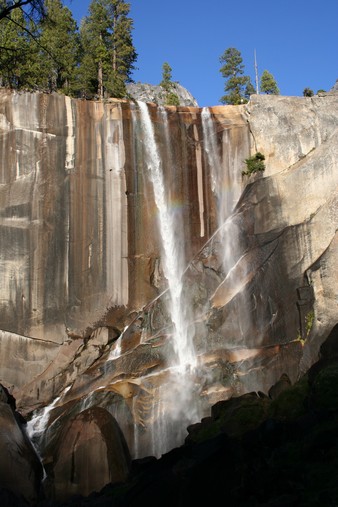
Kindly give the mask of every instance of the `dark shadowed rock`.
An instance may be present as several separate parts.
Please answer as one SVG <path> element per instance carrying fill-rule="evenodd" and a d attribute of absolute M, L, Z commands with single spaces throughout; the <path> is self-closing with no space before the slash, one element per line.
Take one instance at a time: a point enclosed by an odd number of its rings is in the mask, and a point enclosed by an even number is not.
<path fill-rule="evenodd" d="M 99 491 L 108 483 L 118 483 L 127 480 L 131 463 L 129 452 L 122 433 L 116 421 L 111 414 L 101 407 L 96 407 L 85 410 L 66 423 L 61 432 L 58 445 L 55 451 L 53 469 L 55 498 L 64 499 L 77 494 L 88 495 L 94 491 Z"/>
<path fill-rule="evenodd" d="M 287 374 L 283 374 L 280 378 L 269 390 L 268 394 L 271 399 L 274 399 L 280 395 L 278 394 L 280 394 L 291 386 L 291 382 Z"/>
<path fill-rule="evenodd" d="M 10 505 L 12 495 L 15 503 L 15 496 L 19 498 L 18 505 L 25 502 L 33 504 L 37 501 L 39 495 L 42 476 L 42 466 L 38 457 L 33 447 L 21 426 L 21 420 L 18 414 L 15 414 L 11 405 L 13 402 L 13 397 L 1 385 L 0 395 L 1 399 L 0 404 L 0 489 L 8 490 L 7 494 L 3 491 L 0 495 L 0 505 L 5 506 Z"/>

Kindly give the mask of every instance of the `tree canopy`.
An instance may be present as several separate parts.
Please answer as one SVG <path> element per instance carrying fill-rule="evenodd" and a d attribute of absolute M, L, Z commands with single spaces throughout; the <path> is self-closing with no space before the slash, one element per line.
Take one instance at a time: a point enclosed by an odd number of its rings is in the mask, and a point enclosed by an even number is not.
<path fill-rule="evenodd" d="M 34 18 L 43 16 L 45 14 L 44 9 L 44 0 L 14 0 L 16 1 L 8 0 L 0 0 L 0 21 L 10 15 L 13 11 L 17 10 L 21 10 L 22 13 L 31 19 Z"/>
<path fill-rule="evenodd" d="M 1 22 L 0 39 L 1 52 L 0 57 L 0 85 L 20 89 L 39 89 L 45 91 L 60 91 L 68 94 L 89 97 L 97 96 L 100 98 L 112 96 L 119 98 L 126 96 L 126 83 L 132 81 L 131 75 L 134 69 L 137 56 L 132 40 L 133 20 L 128 17 L 130 5 L 122 0 L 92 0 L 88 15 L 83 21 L 79 30 L 70 10 L 64 6 L 62 0 L 18 0 L 14 2 L 7 0 L 0 0 L 0 18 Z M 29 13 L 35 14 L 33 18 Z"/>
<path fill-rule="evenodd" d="M 280 92 L 276 82 L 272 74 L 266 70 L 264 70 L 261 77 L 260 88 L 261 92 L 268 94 L 280 95 L 279 94 Z"/>
<path fill-rule="evenodd" d="M 180 105 L 180 101 L 178 96 L 175 92 L 175 84 L 172 80 L 172 69 L 168 62 L 164 62 L 162 69 L 162 80 L 160 86 L 164 89 L 165 93 L 165 99 L 164 101 L 166 105 L 172 105 L 176 106 Z"/>
<path fill-rule="evenodd" d="M 244 75 L 244 68 L 242 56 L 239 50 L 233 47 L 226 49 L 220 58 L 220 62 L 224 65 L 219 69 L 223 77 L 226 78 L 225 89 L 226 94 L 221 97 L 220 102 L 227 104 L 236 105 L 247 102 L 251 94 L 256 92 L 255 91 L 249 76 Z"/>
<path fill-rule="evenodd" d="M 83 90 L 88 95 L 97 93 L 101 99 L 105 94 L 119 98 L 126 96 L 126 83 L 131 81 L 131 75 L 137 59 L 137 54 L 132 42 L 133 20 L 128 17 L 130 5 L 120 0 L 92 0 L 89 9 L 89 15 L 85 18 L 80 30 L 81 42 L 83 50 L 83 57 L 80 64 L 80 73 Z"/>

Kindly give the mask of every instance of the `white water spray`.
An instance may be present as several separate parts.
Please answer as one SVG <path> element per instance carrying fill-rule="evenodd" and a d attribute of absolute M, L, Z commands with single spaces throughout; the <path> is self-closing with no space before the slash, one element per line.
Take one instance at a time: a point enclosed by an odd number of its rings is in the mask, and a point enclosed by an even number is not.
<path fill-rule="evenodd" d="M 189 323 L 186 317 L 182 277 L 185 269 L 184 258 L 182 251 L 182 239 L 175 234 L 175 221 L 170 209 L 170 204 L 164 183 L 163 178 L 161 158 L 157 148 L 152 122 L 149 113 L 147 104 L 142 102 L 138 102 L 141 115 L 140 119 L 144 138 L 144 147 L 146 154 L 146 162 L 154 190 L 154 195 L 159 217 L 159 226 L 163 249 L 162 256 L 164 274 L 167 280 L 168 284 L 170 303 L 170 314 L 174 328 L 173 335 L 173 344 L 178 360 L 178 364 L 183 370 L 188 366 L 194 367 L 196 361 L 192 337 L 189 328 Z"/>
<path fill-rule="evenodd" d="M 145 430 L 150 432 L 147 451 L 158 457 L 175 447 L 182 444 L 187 433 L 186 427 L 202 418 L 199 412 L 199 392 L 200 386 L 195 384 L 195 376 L 196 358 L 193 341 L 195 331 L 189 295 L 184 289 L 183 278 L 186 267 L 183 219 L 182 215 L 175 213 L 171 199 L 174 192 L 169 183 L 164 181 L 164 162 L 171 175 L 175 173 L 175 161 L 172 155 L 167 113 L 164 108 L 158 108 L 159 121 L 158 126 L 165 150 L 161 155 L 156 140 L 152 121 L 146 103 L 138 102 L 140 117 L 141 137 L 145 154 L 144 159 L 152 186 L 158 214 L 158 225 L 161 241 L 161 263 L 164 275 L 167 281 L 167 305 L 173 328 L 172 341 L 175 358 L 169 367 L 162 371 L 162 380 L 159 385 L 159 378 L 157 374 L 152 378 L 144 378 L 144 385 L 139 400 L 134 398 L 133 409 L 135 419 L 134 436 L 134 456 L 139 457 L 144 456 L 142 440 Z M 138 416 L 141 413 L 141 422 Z"/>
<path fill-rule="evenodd" d="M 41 439 L 42 439 L 48 425 L 51 411 L 65 395 L 69 390 L 72 386 L 67 386 L 60 395 L 53 400 L 50 404 L 46 406 L 42 409 L 34 412 L 33 417 L 27 423 L 26 430 L 29 437 L 37 449 L 37 452 L 39 452 L 40 444 Z"/>
<path fill-rule="evenodd" d="M 203 107 L 201 115 L 203 133 L 204 147 L 211 174 L 212 189 L 217 201 L 217 207 L 218 213 L 217 218 L 222 246 L 223 256 L 223 265 L 225 272 L 229 271 L 236 261 L 234 253 L 238 251 L 238 231 L 236 226 L 230 217 L 239 198 L 241 190 L 241 172 L 240 167 L 241 161 L 237 152 L 236 143 L 231 143 L 229 129 L 224 128 L 222 131 L 222 143 L 223 151 L 226 156 L 221 156 L 217 139 L 218 134 L 209 108 Z"/>

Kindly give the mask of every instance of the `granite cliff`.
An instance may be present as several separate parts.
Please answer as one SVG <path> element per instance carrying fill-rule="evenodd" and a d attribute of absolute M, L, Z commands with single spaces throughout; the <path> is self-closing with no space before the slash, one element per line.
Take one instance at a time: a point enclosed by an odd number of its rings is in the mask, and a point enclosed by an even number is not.
<path fill-rule="evenodd" d="M 186 427 L 208 415 L 213 404 L 254 391 L 266 392 L 285 373 L 293 384 L 317 359 L 320 347 L 337 323 L 338 238 L 337 97 L 333 94 L 310 98 L 253 96 L 247 105 L 206 108 L 154 106 L 112 101 L 105 103 L 74 100 L 55 94 L 18 94 L 0 90 L 1 161 L 0 174 L 0 268 L 1 272 L 0 357 L 0 381 L 16 399 L 18 412 L 30 420 L 29 433 L 40 454 L 56 498 L 99 488 L 98 475 L 78 468 L 79 481 L 74 483 L 74 457 L 89 453 L 94 464 L 98 458 L 87 442 L 78 447 L 76 435 L 81 427 L 97 436 L 95 445 L 106 458 L 103 479 L 109 483 L 127 476 L 131 456 L 159 455 L 184 441 Z M 245 159 L 258 151 L 265 155 L 265 172 L 244 176 Z M 109 471 L 117 454 L 120 464 L 113 477 Z M 68 449 L 64 444 L 65 428 L 70 430 Z M 173 267 L 167 258 L 176 259 Z"/>
<path fill-rule="evenodd" d="M 155 103 L 159 105 L 165 105 L 166 91 L 159 85 L 153 85 L 146 83 L 130 83 L 126 85 L 129 96 L 134 100 L 140 100 L 146 102 L 150 102 Z M 198 104 L 196 100 L 188 90 L 179 83 L 174 82 L 172 85 L 172 92 L 176 94 L 179 100 L 180 107 L 181 106 L 198 107 Z"/>

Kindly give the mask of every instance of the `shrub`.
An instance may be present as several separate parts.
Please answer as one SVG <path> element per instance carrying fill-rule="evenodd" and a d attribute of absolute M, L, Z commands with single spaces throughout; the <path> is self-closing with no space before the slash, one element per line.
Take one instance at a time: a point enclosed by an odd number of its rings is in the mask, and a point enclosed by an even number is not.
<path fill-rule="evenodd" d="M 258 152 L 256 154 L 247 159 L 245 159 L 246 167 L 247 165 L 247 170 L 242 172 L 242 175 L 247 175 L 249 176 L 254 173 L 261 172 L 265 170 L 265 165 L 264 163 L 265 157 L 262 153 Z"/>

